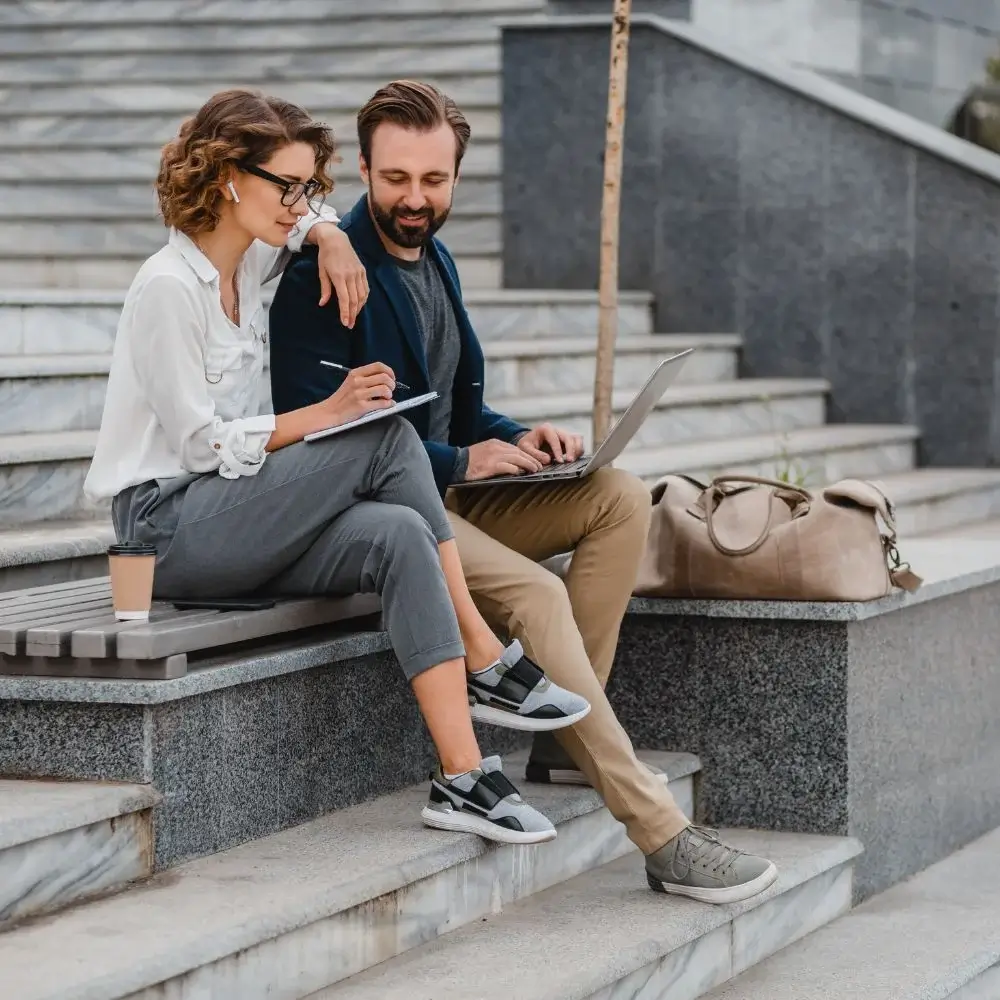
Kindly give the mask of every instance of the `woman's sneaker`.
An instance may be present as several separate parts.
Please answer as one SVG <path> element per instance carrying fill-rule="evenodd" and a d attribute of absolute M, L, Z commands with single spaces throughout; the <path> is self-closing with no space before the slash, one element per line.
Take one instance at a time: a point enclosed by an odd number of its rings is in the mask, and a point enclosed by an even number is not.
<path fill-rule="evenodd" d="M 484 670 L 466 675 L 472 719 L 508 728 L 535 732 L 556 730 L 577 723 L 590 712 L 591 706 L 584 698 L 560 687 L 547 678 L 541 668 L 526 656 L 519 641 L 514 640 L 504 651 L 498 661 Z"/>
<path fill-rule="evenodd" d="M 723 904 L 742 901 L 767 889 L 777 879 L 777 868 L 770 860 L 748 854 L 723 843 L 714 830 L 690 826 L 662 848 L 645 858 L 648 884 L 654 891 L 680 895 L 706 903 Z"/>
<path fill-rule="evenodd" d="M 482 760 L 480 767 L 447 781 L 439 767 L 432 775 L 429 801 L 421 813 L 425 825 L 444 830 L 474 833 L 492 841 L 513 844 L 536 844 L 554 839 L 557 833 L 551 821 L 522 800 L 517 789 L 503 773 L 500 757 L 494 756 Z"/>

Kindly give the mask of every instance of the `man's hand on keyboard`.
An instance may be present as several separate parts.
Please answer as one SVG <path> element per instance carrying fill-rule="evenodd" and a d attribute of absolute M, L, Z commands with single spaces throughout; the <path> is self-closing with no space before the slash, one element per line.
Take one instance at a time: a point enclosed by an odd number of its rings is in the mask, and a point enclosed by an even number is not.
<path fill-rule="evenodd" d="M 495 476 L 541 472 L 542 463 L 525 450 L 514 445 L 496 439 L 492 439 L 469 446 L 469 460 L 465 480 L 470 481 L 491 478 Z"/>
<path fill-rule="evenodd" d="M 544 423 L 532 429 L 517 442 L 517 447 L 547 467 L 553 462 L 560 463 L 575 461 L 581 457 L 584 449 L 582 436 L 568 432 L 549 423 Z"/>

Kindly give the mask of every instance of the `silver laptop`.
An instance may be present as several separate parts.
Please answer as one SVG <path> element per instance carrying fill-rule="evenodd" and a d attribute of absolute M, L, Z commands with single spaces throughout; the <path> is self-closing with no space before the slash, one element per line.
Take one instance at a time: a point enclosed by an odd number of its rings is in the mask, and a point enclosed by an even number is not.
<path fill-rule="evenodd" d="M 530 483 L 582 478 L 613 462 L 627 446 L 661 398 L 668 387 L 673 383 L 693 349 L 688 349 L 660 362 L 593 456 L 585 456 L 571 463 L 554 464 L 537 473 L 498 476 L 455 484 L 452 488 L 468 488 L 499 483 Z"/>

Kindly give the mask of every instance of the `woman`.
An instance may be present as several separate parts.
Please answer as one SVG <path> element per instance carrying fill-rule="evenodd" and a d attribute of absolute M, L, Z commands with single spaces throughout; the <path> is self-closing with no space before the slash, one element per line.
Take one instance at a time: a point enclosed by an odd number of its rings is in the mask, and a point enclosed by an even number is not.
<path fill-rule="evenodd" d="M 367 293 L 363 268 L 322 200 L 331 188 L 332 135 L 296 105 L 244 91 L 226 91 L 210 99 L 163 150 L 156 189 L 170 241 L 140 267 L 127 296 L 119 325 L 100 435 L 85 489 L 92 499 L 111 498 L 117 536 L 156 544 L 156 596 L 210 598 L 252 593 L 287 595 L 378 592 L 393 648 L 411 685 L 440 757 L 423 820 L 430 826 L 474 832 L 503 842 L 534 843 L 556 836 L 552 823 L 521 800 L 494 757 L 483 761 L 471 724 L 466 671 L 498 693 L 477 715 L 515 728 L 541 730 L 569 725 L 590 711 L 586 701 L 551 684 L 516 644 L 504 649 L 478 614 L 465 584 L 453 535 L 422 444 L 409 423 L 395 416 L 307 445 L 303 436 L 393 404 L 394 373 L 379 363 L 351 372 L 340 389 L 322 403 L 278 416 L 258 413 L 263 380 L 264 324 L 260 287 L 305 240 L 319 245 L 322 270 L 337 287 L 340 306 L 351 324 Z"/>

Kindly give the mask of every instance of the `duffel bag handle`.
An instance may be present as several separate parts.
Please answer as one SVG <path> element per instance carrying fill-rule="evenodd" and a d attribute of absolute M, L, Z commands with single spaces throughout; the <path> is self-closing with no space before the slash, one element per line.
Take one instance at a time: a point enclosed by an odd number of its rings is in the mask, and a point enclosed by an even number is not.
<path fill-rule="evenodd" d="M 725 495 L 722 488 L 726 485 L 738 483 L 770 487 L 775 490 L 797 494 L 807 503 L 813 500 L 812 494 L 807 490 L 780 481 L 749 475 L 725 475 L 716 477 L 706 490 L 705 505 L 705 520 L 709 538 L 713 545 L 721 554 L 732 557 L 738 557 L 752 554 L 764 545 L 770 533 L 773 515 L 772 509 L 769 505 L 767 519 L 762 532 L 754 542 L 740 549 L 729 548 L 720 541 L 716 533 L 713 518 L 715 510 Z"/>

